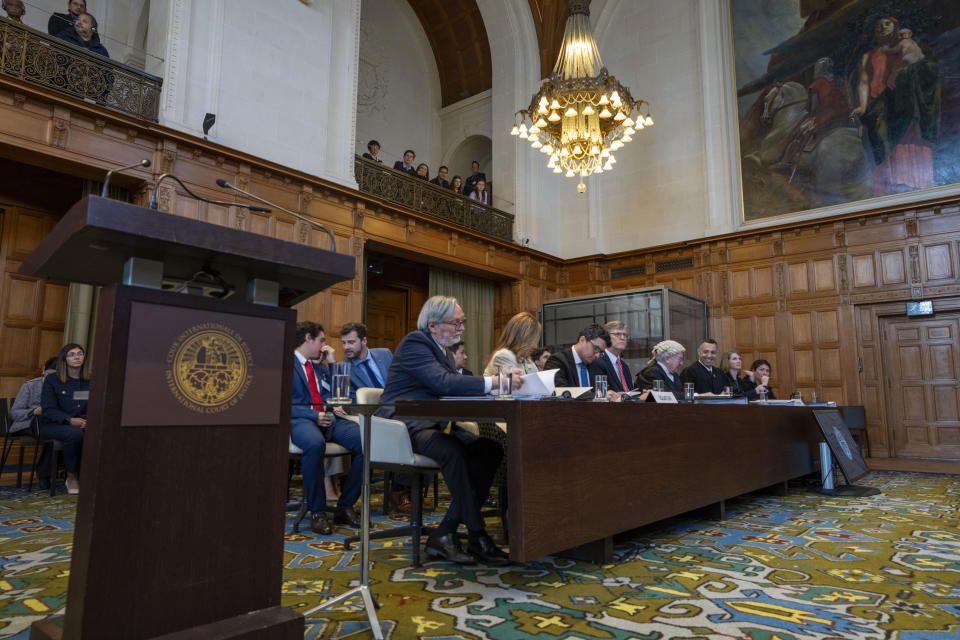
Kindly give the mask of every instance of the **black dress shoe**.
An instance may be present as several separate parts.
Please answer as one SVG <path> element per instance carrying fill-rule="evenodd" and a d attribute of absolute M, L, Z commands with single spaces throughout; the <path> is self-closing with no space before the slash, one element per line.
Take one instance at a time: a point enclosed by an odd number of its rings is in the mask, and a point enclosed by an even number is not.
<path fill-rule="evenodd" d="M 491 566 L 504 566 L 510 564 L 509 556 L 502 551 L 493 541 L 488 534 L 484 533 L 478 538 L 477 542 L 472 542 L 468 544 L 467 551 L 479 562 Z"/>
<path fill-rule="evenodd" d="M 319 535 L 329 535 L 332 533 L 332 529 L 324 513 L 313 513 L 310 517 L 310 527 L 312 532 Z"/>
<path fill-rule="evenodd" d="M 361 521 L 357 513 L 352 508 L 346 507 L 348 508 L 337 508 L 334 514 L 334 524 L 340 524 L 355 528 L 361 528 Z"/>
<path fill-rule="evenodd" d="M 460 564 L 475 564 L 474 557 L 464 552 L 461 547 L 458 539 L 456 533 L 437 536 L 430 536 L 427 541 L 424 548 L 429 555 L 438 557 L 450 562 L 454 562 Z"/>

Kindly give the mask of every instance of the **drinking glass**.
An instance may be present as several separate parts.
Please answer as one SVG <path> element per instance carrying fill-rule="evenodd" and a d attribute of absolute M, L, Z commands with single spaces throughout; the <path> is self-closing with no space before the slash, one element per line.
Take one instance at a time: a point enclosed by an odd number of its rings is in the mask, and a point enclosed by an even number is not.
<path fill-rule="evenodd" d="M 695 386 L 694 383 L 684 383 L 684 399 L 688 402 L 693 402 L 694 398 L 694 390 Z"/>
<path fill-rule="evenodd" d="M 506 400 L 512 399 L 512 389 L 513 367 L 509 366 L 502 366 L 499 371 L 499 387 L 497 399 Z"/>
<path fill-rule="evenodd" d="M 796 391 L 791 394 L 791 399 L 795 405 L 803 405 L 803 399 L 801 391 Z"/>
<path fill-rule="evenodd" d="M 817 402 L 817 396 L 816 392 L 812 392 L 811 395 L 811 404 L 816 404 Z"/>
<path fill-rule="evenodd" d="M 334 363 L 331 365 L 332 375 L 332 385 L 330 402 L 333 404 L 349 404 L 351 400 L 349 392 L 350 363 L 342 362 L 344 363 Z"/>
<path fill-rule="evenodd" d="M 767 391 L 764 389 L 759 391 L 759 399 L 761 404 L 766 404 L 767 402 Z"/>
<path fill-rule="evenodd" d="M 653 383 L 653 390 L 657 392 L 661 392 L 664 391 L 664 384 L 662 380 L 654 380 Z"/>
<path fill-rule="evenodd" d="M 595 375 L 595 396 L 594 401 L 606 401 L 608 397 L 606 397 L 608 385 L 607 376 L 605 375 Z"/>
<path fill-rule="evenodd" d="M 730 386 L 725 386 L 723 389 L 723 395 L 727 395 L 728 396 L 732 395 L 732 387 Z"/>

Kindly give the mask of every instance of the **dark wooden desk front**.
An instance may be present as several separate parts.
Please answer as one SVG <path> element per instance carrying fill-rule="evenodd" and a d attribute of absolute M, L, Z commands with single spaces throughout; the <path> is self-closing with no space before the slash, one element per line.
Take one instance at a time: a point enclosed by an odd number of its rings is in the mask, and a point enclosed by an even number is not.
<path fill-rule="evenodd" d="M 509 548 L 513 561 L 524 562 L 604 539 L 612 535 L 811 473 L 820 436 L 811 408 L 728 405 L 670 405 L 506 400 L 397 402 L 396 417 L 497 420 L 508 423 Z"/>

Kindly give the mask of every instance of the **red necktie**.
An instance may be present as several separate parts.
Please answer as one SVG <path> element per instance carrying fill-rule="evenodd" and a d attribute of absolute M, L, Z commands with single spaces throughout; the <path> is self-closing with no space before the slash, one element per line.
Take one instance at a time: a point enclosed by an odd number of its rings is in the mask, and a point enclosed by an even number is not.
<path fill-rule="evenodd" d="M 617 366 L 620 379 L 622 385 L 623 391 L 629 391 L 630 389 L 629 385 L 626 380 L 625 374 L 621 358 L 617 357 Z"/>
<path fill-rule="evenodd" d="M 310 389 L 311 398 L 313 402 L 312 409 L 322 412 L 324 411 L 324 404 L 315 370 L 312 364 L 308 360 L 305 364 L 306 375 Z"/>

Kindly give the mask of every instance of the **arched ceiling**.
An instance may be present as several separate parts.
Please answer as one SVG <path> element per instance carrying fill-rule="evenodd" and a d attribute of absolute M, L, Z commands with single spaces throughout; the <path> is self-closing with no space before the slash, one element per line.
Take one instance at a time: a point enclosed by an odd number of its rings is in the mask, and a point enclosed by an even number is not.
<path fill-rule="evenodd" d="M 492 64 L 488 37 L 476 0 L 408 0 L 421 23 L 431 45 L 440 77 L 442 106 L 446 106 L 491 88 L 492 84 Z M 559 51 L 566 18 L 566 0 L 528 0 L 539 43 L 542 77 L 549 76 Z"/>

